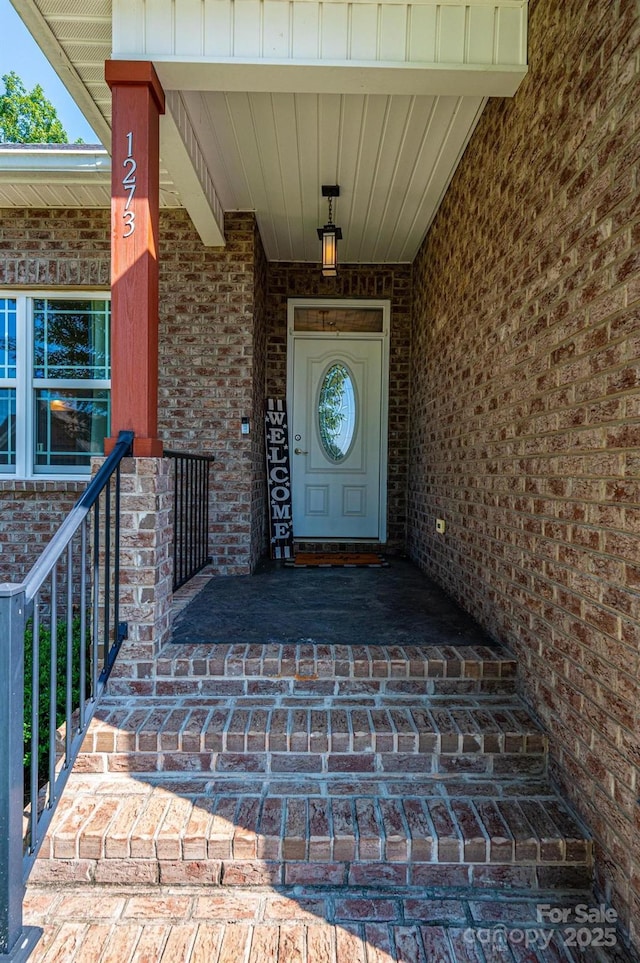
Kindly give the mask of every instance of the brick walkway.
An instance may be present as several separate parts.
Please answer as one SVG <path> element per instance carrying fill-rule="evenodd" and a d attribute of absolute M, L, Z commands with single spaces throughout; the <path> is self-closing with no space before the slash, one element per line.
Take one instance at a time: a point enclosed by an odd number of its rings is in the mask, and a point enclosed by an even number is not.
<path fill-rule="evenodd" d="M 27 901 L 26 924 L 44 925 L 45 933 L 31 959 L 33 963 L 210 963 L 440 963 L 594 963 L 626 959 L 622 950 L 572 949 L 572 926 L 554 926 L 544 918 L 551 910 L 571 912 L 578 899 L 553 892 L 540 894 L 537 900 L 501 894 L 481 893 L 470 899 L 397 893 L 386 897 L 359 889 L 330 891 L 241 889 L 229 893 L 189 887 L 159 888 L 151 892 L 133 887 L 71 887 L 62 893 L 31 886 Z"/>
<path fill-rule="evenodd" d="M 547 781 L 547 739 L 515 692 L 516 664 L 508 653 L 477 640 L 453 646 L 425 641 L 387 646 L 301 643 L 167 645 L 154 666 L 145 663 L 116 675 L 92 725 L 32 873 L 27 898 L 27 922 L 45 927 L 34 961 L 86 963 L 264 961 L 330 963 L 455 963 L 539 963 L 572 961 L 571 931 L 557 925 L 561 908 L 569 928 L 580 904 L 591 907 L 592 842 Z M 622 949 L 596 949 L 597 927 L 580 927 L 589 962 L 623 960 Z M 438 638 L 447 620 L 446 605 L 439 601 Z M 607 941 L 618 938 L 609 925 Z"/>

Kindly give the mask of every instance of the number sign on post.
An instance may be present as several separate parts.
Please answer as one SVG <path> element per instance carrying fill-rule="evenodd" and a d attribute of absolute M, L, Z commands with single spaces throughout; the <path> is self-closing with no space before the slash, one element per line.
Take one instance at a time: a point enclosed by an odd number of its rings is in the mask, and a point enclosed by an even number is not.
<path fill-rule="evenodd" d="M 293 558 L 293 531 L 287 415 L 284 401 L 280 399 L 266 399 L 265 426 L 266 452 L 269 504 L 270 534 L 270 553 L 272 559 L 286 559 Z"/>
<path fill-rule="evenodd" d="M 125 222 L 125 229 L 122 236 L 125 238 L 130 237 L 135 232 L 135 210 L 131 206 L 137 188 L 136 175 L 137 163 L 133 155 L 133 132 L 129 131 L 126 136 L 128 148 L 128 153 L 123 162 L 123 167 L 128 169 L 122 180 L 122 184 L 127 195 L 127 199 L 124 207 L 123 218 Z"/>

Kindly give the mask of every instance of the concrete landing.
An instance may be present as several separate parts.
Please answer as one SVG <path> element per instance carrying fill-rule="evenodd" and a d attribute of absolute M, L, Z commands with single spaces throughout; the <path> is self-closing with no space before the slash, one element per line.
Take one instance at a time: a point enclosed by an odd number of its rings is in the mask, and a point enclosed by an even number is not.
<path fill-rule="evenodd" d="M 217 577 L 199 583 L 205 585 L 176 619 L 172 639 L 174 643 L 287 643 L 303 641 L 336 644 L 400 645 L 405 644 L 487 645 L 492 643 L 479 626 L 407 559 L 391 557 L 386 568 L 289 568 L 280 563 L 263 562 L 251 576 Z"/>

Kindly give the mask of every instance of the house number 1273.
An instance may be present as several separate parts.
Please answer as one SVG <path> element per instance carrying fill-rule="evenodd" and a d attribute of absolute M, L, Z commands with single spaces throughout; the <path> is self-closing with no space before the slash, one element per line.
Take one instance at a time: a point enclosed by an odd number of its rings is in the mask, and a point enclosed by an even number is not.
<path fill-rule="evenodd" d="M 136 175 L 137 163 L 133 156 L 133 132 L 128 132 L 126 136 L 128 151 L 127 156 L 123 162 L 123 167 L 128 170 L 122 180 L 122 184 L 127 195 L 123 216 L 125 223 L 125 230 L 122 236 L 125 238 L 130 237 L 135 232 L 135 211 L 130 208 L 136 191 Z"/>

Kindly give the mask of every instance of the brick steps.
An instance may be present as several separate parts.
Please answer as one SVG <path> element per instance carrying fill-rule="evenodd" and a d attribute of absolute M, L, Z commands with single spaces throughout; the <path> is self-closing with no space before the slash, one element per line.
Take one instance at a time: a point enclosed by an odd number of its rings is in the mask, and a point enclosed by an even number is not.
<path fill-rule="evenodd" d="M 378 795 L 378 781 L 319 780 L 298 785 L 299 794 L 291 794 L 292 783 L 271 784 L 255 778 L 240 792 L 232 780 L 225 784 L 182 781 L 179 796 L 175 784 L 158 778 L 153 785 L 130 776 L 112 777 L 101 784 L 99 776 L 73 777 L 37 863 L 33 882 L 72 882 L 80 878 L 108 884 L 134 880 L 155 884 L 197 882 L 212 885 L 318 885 L 437 886 L 587 886 L 592 848 L 563 804 L 539 784 L 512 780 L 501 799 L 485 783 L 484 794 L 463 795 L 464 784 L 433 782 L 416 787 L 410 775 L 388 787 L 394 794 Z"/>
<path fill-rule="evenodd" d="M 517 663 L 507 652 L 486 646 L 415 645 L 391 646 L 332 646 L 301 642 L 296 644 L 236 645 L 167 645 L 155 663 L 142 662 L 116 663 L 109 685 L 111 694 L 136 694 L 148 697 L 180 696 L 216 698 L 225 697 L 354 697 L 383 696 L 388 698 L 447 695 L 499 695 L 513 692 Z"/>
<path fill-rule="evenodd" d="M 592 844 L 546 781 L 547 739 L 515 693 L 512 658 L 489 647 L 330 647 L 304 643 L 294 646 L 167 646 L 155 665 L 139 664 L 140 678 L 117 678 L 94 720 L 31 878 L 36 883 L 72 884 L 81 879 L 95 884 L 196 885 L 229 887 L 266 886 L 356 887 L 370 884 L 384 892 L 403 887 L 423 892 L 425 887 L 536 890 L 553 887 L 583 888 L 590 883 Z M 151 694 L 138 695 L 138 682 L 151 686 Z"/>
<path fill-rule="evenodd" d="M 296 772 L 467 772 L 487 775 L 518 771 L 533 774 L 545 771 L 547 740 L 515 696 L 485 705 L 478 699 L 461 698 L 430 702 L 429 707 L 414 699 L 411 704 L 354 705 L 350 702 L 314 708 L 263 705 L 252 699 L 209 705 L 182 705 L 170 701 L 145 709 L 132 709 L 128 699 L 106 699 L 91 727 L 75 769 L 82 772 L 241 771 L 269 773 Z"/>
<path fill-rule="evenodd" d="M 263 678 L 392 678 L 448 676 L 455 678 L 476 677 L 495 678 L 516 676 L 516 660 L 501 648 L 478 645 L 405 645 L 397 646 L 337 645 L 331 646 L 308 642 L 294 644 L 236 645 L 167 645 L 155 664 L 155 676 L 220 676 L 228 678 L 236 676 L 253 676 Z"/>

